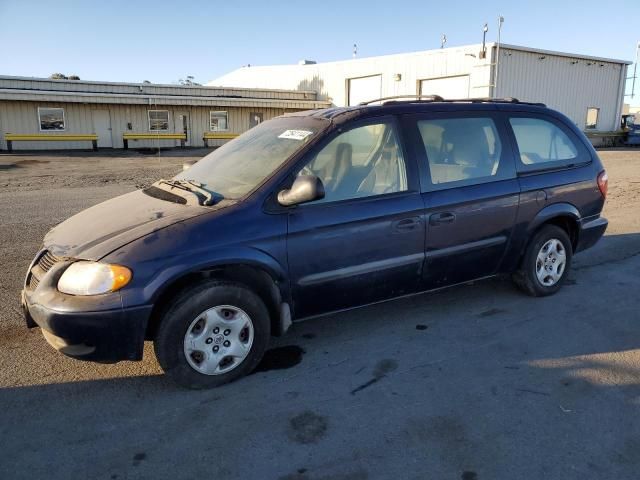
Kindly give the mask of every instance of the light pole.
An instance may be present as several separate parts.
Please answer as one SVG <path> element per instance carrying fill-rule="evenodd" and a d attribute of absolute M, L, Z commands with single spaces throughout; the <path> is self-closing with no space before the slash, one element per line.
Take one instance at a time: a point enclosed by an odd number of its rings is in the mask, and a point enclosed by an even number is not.
<path fill-rule="evenodd" d="M 498 72 L 499 73 L 500 50 L 501 36 L 501 29 L 504 22 L 504 17 L 500 15 L 498 17 L 498 32 L 497 39 L 496 56 L 494 78 L 494 98 L 497 98 Z"/>
<path fill-rule="evenodd" d="M 483 36 L 482 49 L 482 53 L 481 58 L 486 58 L 486 35 L 489 29 L 487 23 L 485 23 L 483 27 Z"/>
<path fill-rule="evenodd" d="M 632 100 L 634 98 L 635 88 L 635 84 L 637 76 L 637 70 L 640 51 L 640 42 L 638 42 L 636 52 L 636 59 L 634 67 L 634 71 L 632 85 L 632 91 L 631 96 Z"/>

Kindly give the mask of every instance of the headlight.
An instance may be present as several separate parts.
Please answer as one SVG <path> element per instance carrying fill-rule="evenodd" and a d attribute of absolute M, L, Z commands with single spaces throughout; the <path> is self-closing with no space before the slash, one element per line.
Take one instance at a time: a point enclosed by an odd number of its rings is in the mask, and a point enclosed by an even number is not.
<path fill-rule="evenodd" d="M 64 272 L 58 282 L 58 290 L 63 293 L 74 295 L 97 295 L 116 291 L 128 284 L 132 276 L 132 272 L 127 267 L 88 261 L 79 261 L 69 266 Z"/>

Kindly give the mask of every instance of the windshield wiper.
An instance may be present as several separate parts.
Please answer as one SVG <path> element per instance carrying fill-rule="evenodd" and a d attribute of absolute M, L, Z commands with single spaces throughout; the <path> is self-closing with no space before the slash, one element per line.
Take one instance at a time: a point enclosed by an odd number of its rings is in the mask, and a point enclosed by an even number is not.
<path fill-rule="evenodd" d="M 222 199 L 221 195 L 215 193 L 205 189 L 202 184 L 193 180 L 178 180 L 174 179 L 170 180 L 162 179 L 155 183 L 159 185 L 164 184 L 170 187 L 180 189 L 195 194 L 198 198 L 201 205 L 209 206 L 214 204 L 218 201 Z"/>

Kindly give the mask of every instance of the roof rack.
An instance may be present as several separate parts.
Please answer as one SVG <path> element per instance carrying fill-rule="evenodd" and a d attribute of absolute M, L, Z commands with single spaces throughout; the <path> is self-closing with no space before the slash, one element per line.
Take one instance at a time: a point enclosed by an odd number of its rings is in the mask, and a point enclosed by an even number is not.
<path fill-rule="evenodd" d="M 388 105 L 400 103 L 432 103 L 436 102 L 449 103 L 506 103 L 528 105 L 546 107 L 545 103 L 529 102 L 524 102 L 512 97 L 500 98 L 473 98 L 451 99 L 445 99 L 438 95 L 398 95 L 400 96 L 385 97 L 360 103 L 359 105 L 363 106 L 379 102 L 383 105 Z"/>
<path fill-rule="evenodd" d="M 398 95 L 396 96 L 384 97 L 364 102 L 359 103 L 360 106 L 365 106 L 373 103 L 380 102 L 386 103 L 391 100 L 404 99 L 408 98 L 417 99 L 418 101 L 433 102 L 442 102 L 446 100 L 438 95 Z"/>

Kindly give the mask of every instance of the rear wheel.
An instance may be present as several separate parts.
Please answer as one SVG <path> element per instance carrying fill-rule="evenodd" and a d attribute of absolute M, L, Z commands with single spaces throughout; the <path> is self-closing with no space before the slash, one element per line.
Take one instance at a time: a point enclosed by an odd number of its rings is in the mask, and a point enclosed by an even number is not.
<path fill-rule="evenodd" d="M 532 296 L 546 296 L 556 293 L 562 286 L 570 268 L 572 257 L 572 246 L 566 231 L 554 225 L 547 225 L 538 231 L 529 244 L 522 261 L 521 267 L 514 275 L 514 280 L 520 289 Z"/>
<path fill-rule="evenodd" d="M 164 314 L 154 342 L 156 356 L 165 373 L 179 384 L 191 388 L 210 388 L 232 381 L 251 372 L 262 358 L 270 337 L 270 323 L 266 307 L 260 298 L 245 286 L 236 283 L 213 281 L 184 291 Z"/>

